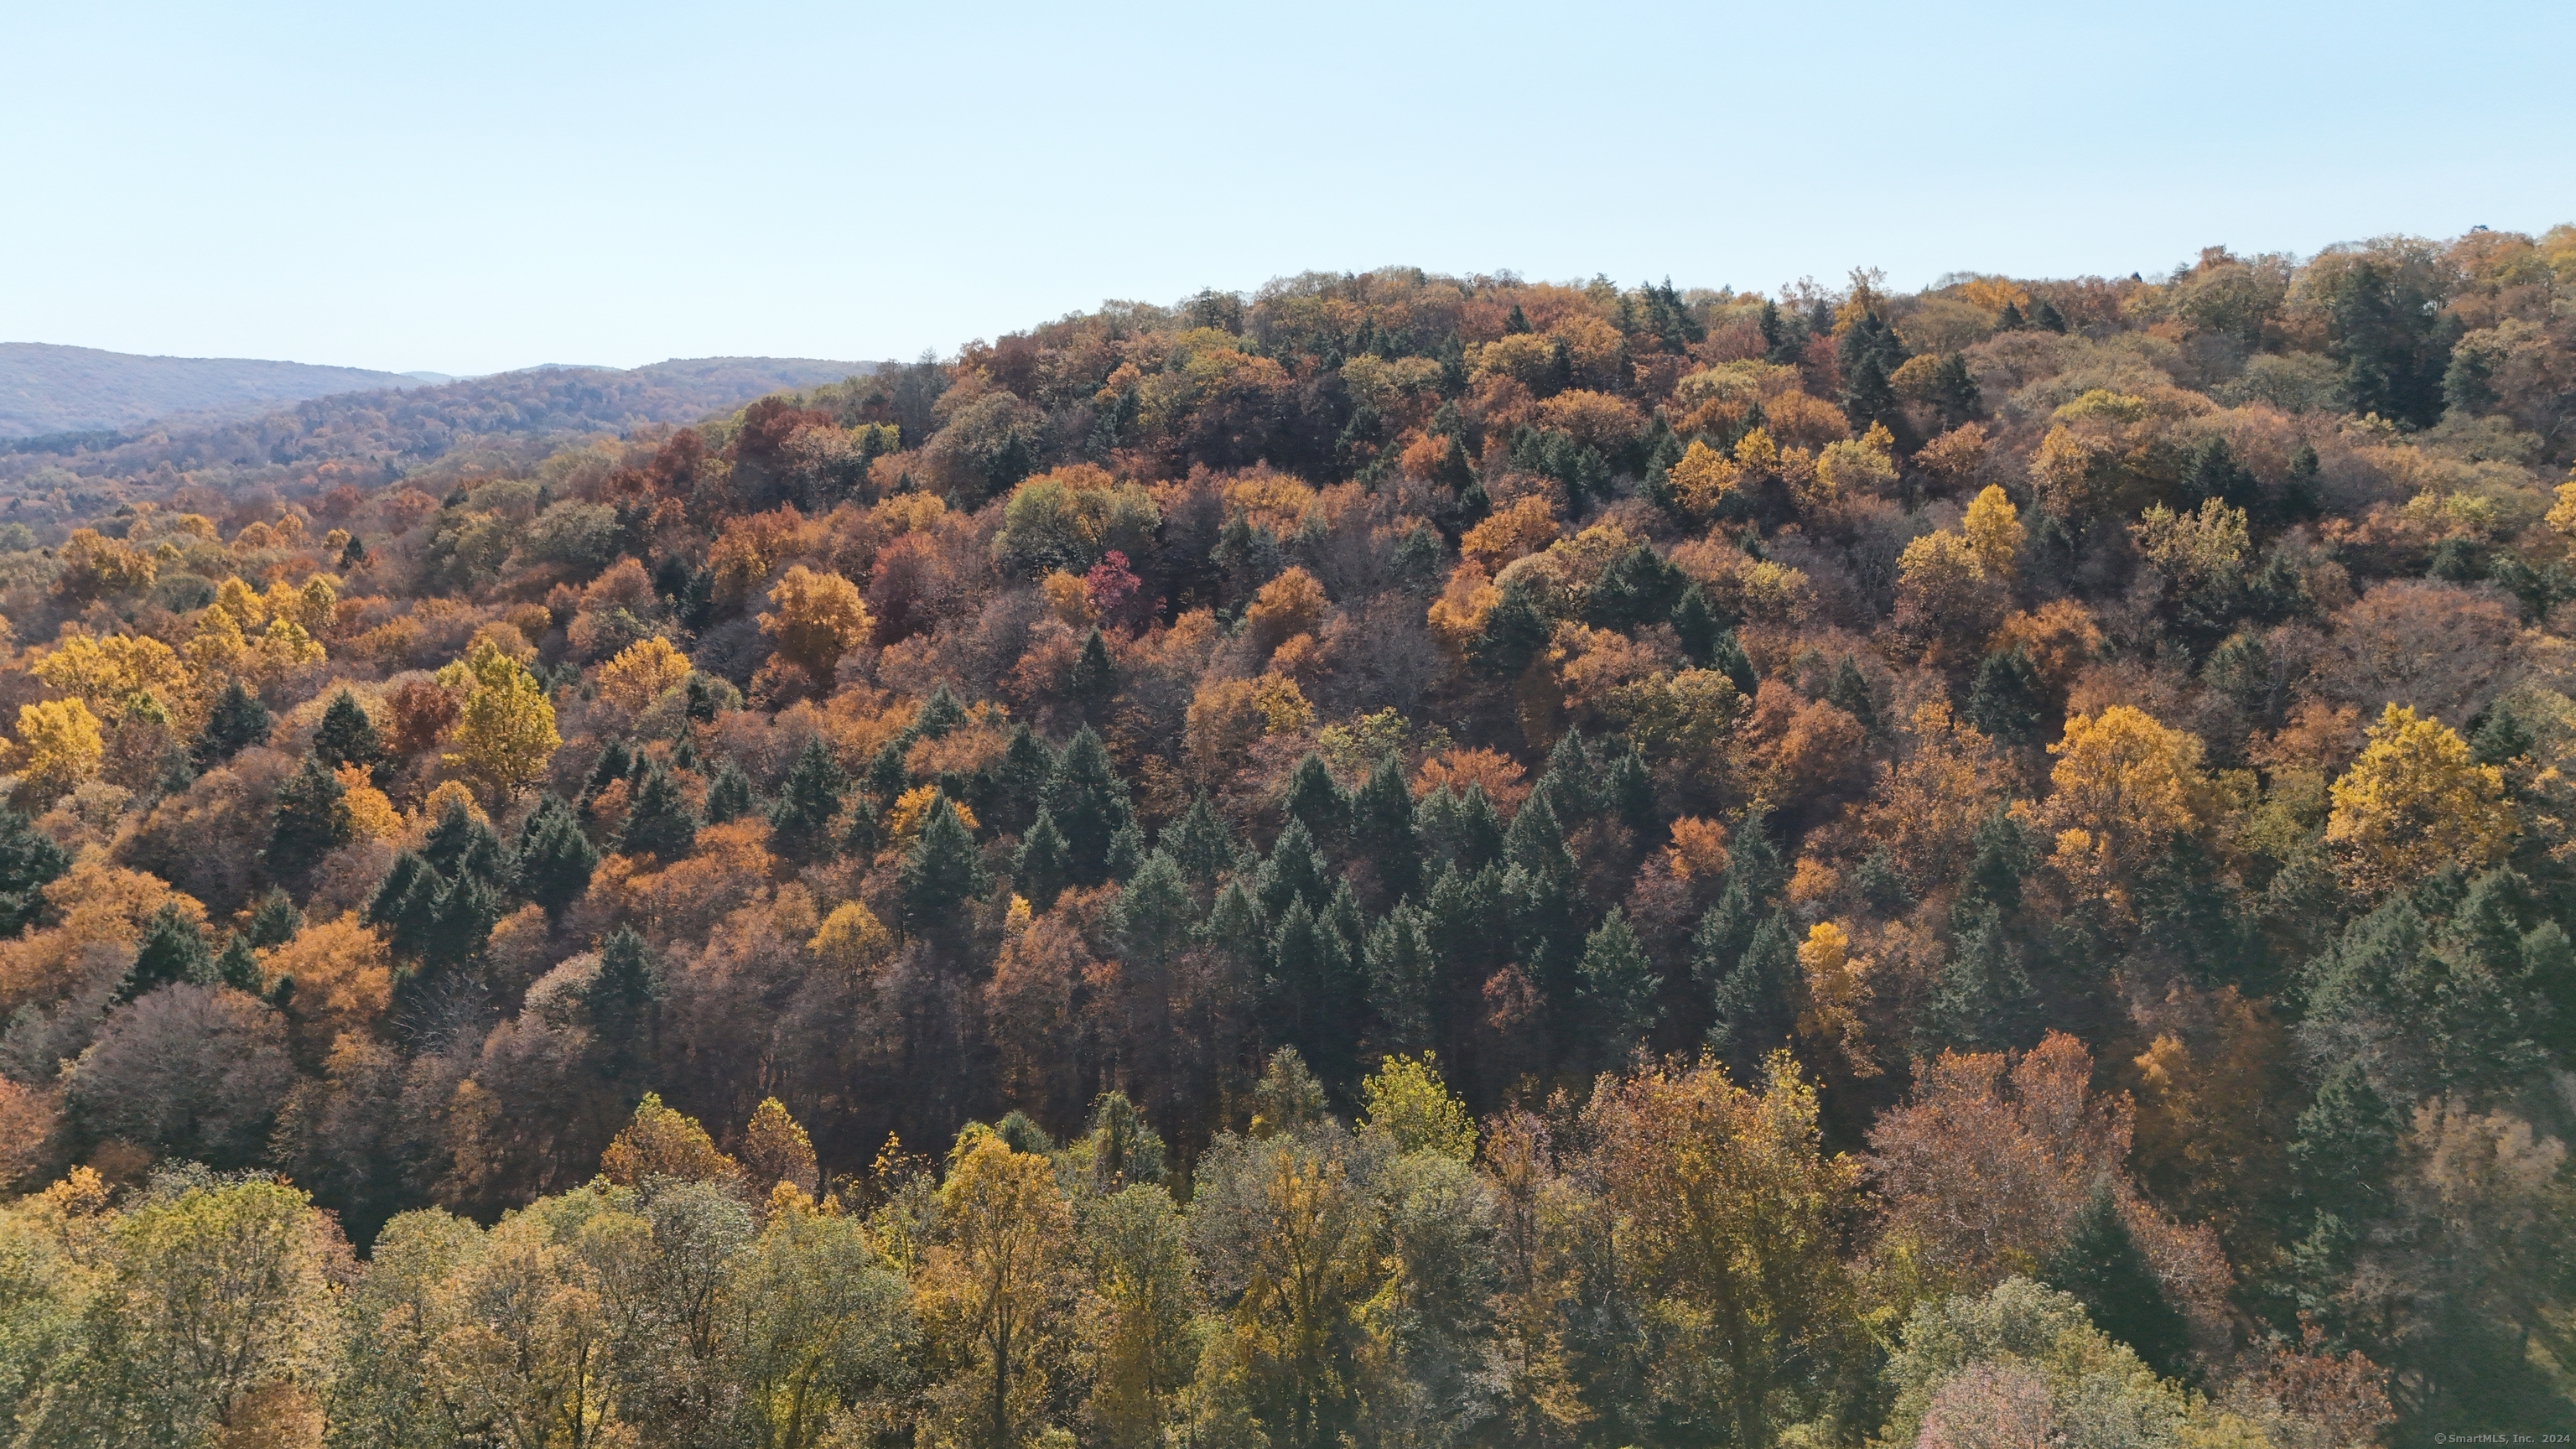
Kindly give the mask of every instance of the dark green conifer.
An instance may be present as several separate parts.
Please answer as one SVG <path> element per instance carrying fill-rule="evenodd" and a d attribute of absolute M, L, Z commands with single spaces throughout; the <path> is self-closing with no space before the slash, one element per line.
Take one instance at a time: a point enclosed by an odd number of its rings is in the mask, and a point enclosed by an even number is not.
<path fill-rule="evenodd" d="M 1311 832 L 1301 819 L 1291 818 L 1274 843 L 1273 850 L 1260 870 L 1257 885 L 1260 903 L 1267 919 L 1282 920 L 1291 903 L 1302 900 L 1312 907 L 1330 900 L 1329 875 Z"/>
<path fill-rule="evenodd" d="M 1433 1044 L 1433 1002 L 1438 964 L 1420 912 L 1409 903 L 1400 903 L 1369 932 L 1363 954 L 1374 1026 L 1370 1042 L 1375 1049 L 1390 1054 L 1422 1051 Z"/>
<path fill-rule="evenodd" d="M 977 846 L 943 792 L 933 797 L 914 845 L 900 870 L 899 885 L 906 921 L 916 932 L 952 933 L 961 927 L 965 903 L 985 897 L 991 885 Z"/>
<path fill-rule="evenodd" d="M 1502 590 L 1496 604 L 1488 612 L 1480 633 L 1469 647 L 1469 658 L 1481 671 L 1496 676 L 1516 675 L 1528 667 L 1548 642 L 1552 625 L 1517 578 Z"/>
<path fill-rule="evenodd" d="M 193 751 L 199 769 L 210 769 L 233 758 L 241 749 L 266 742 L 273 727 L 273 716 L 261 700 L 237 679 L 230 681 L 215 702 Z"/>
<path fill-rule="evenodd" d="M 2081 1300 L 2094 1327 L 2114 1339 L 2129 1345 L 2148 1366 L 2165 1377 L 2184 1377 L 2190 1370 L 2188 1329 L 2182 1317 L 2166 1297 L 2146 1257 L 2133 1239 L 2107 1182 L 2098 1184 L 2084 1209 L 2075 1218 L 2066 1242 L 2042 1269 L 2042 1281 Z"/>
<path fill-rule="evenodd" d="M 750 778 L 734 761 L 727 759 L 717 770 L 707 786 L 704 812 L 705 822 L 710 825 L 719 824 L 750 815 L 759 809 L 758 803 Z"/>
<path fill-rule="evenodd" d="M 1023 722 L 1014 724 L 1001 761 L 994 767 L 992 799 L 987 823 L 1003 833 L 1025 833 L 1032 821 L 1047 780 L 1054 768 L 1054 752 Z"/>
<path fill-rule="evenodd" d="M 71 854 L 48 836 L 34 828 L 31 818 L 24 813 L 0 804 L 0 936 L 15 936 L 36 920 L 46 905 L 41 888 L 62 876 L 71 864 Z"/>
<path fill-rule="evenodd" d="M 1392 901 L 1418 896 L 1420 888 L 1421 842 L 1417 828 L 1414 802 L 1396 754 L 1382 757 L 1352 801 L 1352 842 L 1355 854 L 1369 862 L 1385 899 Z"/>
<path fill-rule="evenodd" d="M 276 878 L 301 881 L 327 854 L 351 842 L 357 832 L 339 780 L 316 756 L 308 755 L 298 772 L 279 788 L 275 799 L 271 839 L 266 855 L 267 870 Z"/>
<path fill-rule="evenodd" d="M 1964 713 L 1966 723 L 2004 744 L 2030 743 L 2046 709 L 2042 684 L 2024 649 L 2018 644 L 1985 656 L 1979 665 Z"/>
<path fill-rule="evenodd" d="M 147 922 L 136 947 L 135 958 L 111 999 L 116 1004 L 128 1003 L 165 986 L 211 979 L 212 958 L 198 929 L 172 902 L 162 905 Z"/>
<path fill-rule="evenodd" d="M 646 1055 L 655 1014 L 663 993 L 660 965 L 642 937 L 630 927 L 619 927 L 600 946 L 600 965 L 584 996 L 583 1005 L 605 1075 L 621 1080 L 631 1075 Z"/>
<path fill-rule="evenodd" d="M 1321 849 L 1338 847 L 1347 833 L 1351 802 L 1318 754 L 1309 752 L 1295 768 L 1290 777 L 1285 805 L 1287 815 L 1303 823 Z"/>
<path fill-rule="evenodd" d="M 693 844 L 699 822 L 690 812 L 677 782 L 658 766 L 650 766 L 633 798 L 619 835 L 618 850 L 629 856 L 651 855 L 666 865 L 685 858 Z"/>
<path fill-rule="evenodd" d="M 1786 913 L 1775 911 L 1758 926 L 1732 970 L 1719 980 L 1712 996 L 1711 1045 L 1725 1060 L 1740 1082 L 1756 1080 L 1762 1060 L 1772 1051 L 1789 1044 L 1794 1029 L 1796 992 L 1799 975 L 1793 927 Z"/>
<path fill-rule="evenodd" d="M 853 799 L 848 808 L 840 847 L 843 854 L 863 862 L 871 860 L 884 843 L 881 820 L 872 800 L 863 794 Z"/>
<path fill-rule="evenodd" d="M 587 804 L 612 783 L 627 779 L 632 772 L 635 760 L 623 742 L 612 739 L 603 749 L 587 779 L 581 794 L 581 802 Z"/>
<path fill-rule="evenodd" d="M 1035 909 L 1049 909 L 1072 878 L 1065 839 L 1055 826 L 1051 813 L 1041 807 L 1034 823 L 1024 837 L 1013 870 L 1014 891 L 1027 899 Z"/>
<path fill-rule="evenodd" d="M 1600 926 L 1588 935 L 1579 965 L 1579 994 L 1586 1037 L 1594 1053 L 1593 1065 L 1608 1071 L 1623 1064 L 1634 1047 L 1653 1029 L 1657 1015 L 1658 977 L 1621 910 L 1614 906 Z"/>
<path fill-rule="evenodd" d="M 1840 663 L 1827 691 L 1826 702 L 1852 715 L 1867 732 L 1876 733 L 1878 726 L 1876 708 L 1870 687 L 1851 656 L 1846 654 Z"/>
<path fill-rule="evenodd" d="M 261 996 L 266 988 L 265 976 L 245 933 L 235 932 L 229 938 L 224 949 L 210 962 L 208 984 L 222 985 L 255 997 Z"/>
<path fill-rule="evenodd" d="M 1106 721 L 1119 689 L 1119 676 L 1100 630 L 1095 626 L 1087 632 L 1067 681 L 1067 693 L 1087 720 L 1098 724 Z"/>
<path fill-rule="evenodd" d="M 541 796 L 523 825 L 515 860 L 518 889 L 552 916 L 558 916 L 586 891 L 600 855 L 581 829 L 569 806 L 550 792 Z"/>
<path fill-rule="evenodd" d="M 372 771 L 384 760 L 383 748 L 373 721 L 351 692 L 344 688 L 335 695 L 316 730 L 311 753 L 330 769 L 348 765 Z"/>
<path fill-rule="evenodd" d="M 1653 844 L 1663 833 L 1662 812 L 1658 804 L 1652 776 L 1642 757 L 1631 747 L 1622 752 L 1611 765 L 1605 781 L 1603 803 L 1606 810 L 1625 827 L 1639 844 Z"/>
<path fill-rule="evenodd" d="M 1134 851 L 1138 841 L 1119 842 L 1122 832 L 1133 834 L 1135 822 L 1128 786 L 1115 770 L 1098 736 L 1087 726 L 1076 733 L 1059 758 L 1039 798 L 1065 837 L 1073 883 L 1089 886 L 1102 883 L 1115 875 L 1121 850 Z"/>
<path fill-rule="evenodd" d="M 1348 1040 L 1351 961 L 1340 935 L 1320 919 L 1302 898 L 1292 902 L 1273 936 L 1267 995 L 1272 1039 L 1298 1046 L 1326 1081 L 1340 1080 L 1350 1067 L 1353 1043 Z"/>
<path fill-rule="evenodd" d="M 304 918 L 291 897 L 282 889 L 272 888 L 262 899 L 255 911 L 245 933 L 250 946 L 265 949 L 277 947 L 291 941 L 303 928 Z"/>
<path fill-rule="evenodd" d="M 1157 849 L 1148 855 L 1117 898 L 1117 927 L 1131 963 L 1157 969 L 1168 966 L 1187 946 L 1198 912 L 1182 867 L 1167 850 Z"/>
<path fill-rule="evenodd" d="M 792 862 L 804 863 L 829 854 L 834 844 L 831 827 L 840 809 L 847 778 L 819 736 L 809 739 L 799 755 L 770 814 L 773 848 Z"/>
<path fill-rule="evenodd" d="M 1188 879 L 1204 887 L 1213 887 L 1220 874 L 1233 865 L 1234 853 L 1230 829 L 1204 792 L 1196 795 L 1189 809 L 1177 824 L 1166 829 L 1165 846 Z"/>

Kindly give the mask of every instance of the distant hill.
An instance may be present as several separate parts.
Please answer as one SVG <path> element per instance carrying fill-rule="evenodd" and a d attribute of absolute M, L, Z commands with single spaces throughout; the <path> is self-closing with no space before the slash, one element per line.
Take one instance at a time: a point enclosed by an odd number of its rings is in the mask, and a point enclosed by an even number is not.
<path fill-rule="evenodd" d="M 0 343 L 0 437 L 119 430 L 172 414 L 199 413 L 242 416 L 313 397 L 360 390 L 416 387 L 421 381 L 403 374 L 270 360 L 147 356 L 41 343 Z"/>
<path fill-rule="evenodd" d="M 725 357 L 671 360 L 630 370 L 547 366 L 434 385 L 402 377 L 398 384 L 311 398 L 253 416 L 217 412 L 165 417 L 115 430 L 57 429 L 43 436 L 0 441 L 0 496 L 13 500 L 13 517 L 36 524 L 113 504 L 137 487 L 149 492 L 187 481 L 227 494 L 262 486 L 292 491 L 316 487 L 324 476 L 401 476 L 462 455 L 540 458 L 564 438 L 586 435 L 621 435 L 649 425 L 690 425 L 773 392 L 802 389 L 877 370 L 877 362 Z"/>

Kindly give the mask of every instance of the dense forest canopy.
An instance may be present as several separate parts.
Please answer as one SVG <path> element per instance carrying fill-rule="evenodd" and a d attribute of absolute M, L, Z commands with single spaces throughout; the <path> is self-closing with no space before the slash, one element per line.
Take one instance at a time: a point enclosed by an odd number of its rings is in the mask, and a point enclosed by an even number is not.
<path fill-rule="evenodd" d="M 0 544 L 10 742 L 0 875 L 0 1343 L 14 1443 L 407 1445 L 2342 1446 L 2567 1426 L 2576 1412 L 2576 506 L 2576 228 L 2198 259 L 2156 279 L 1958 277 L 1903 295 L 1872 273 L 1765 294 L 1375 271 L 1106 308 L 683 425 L 598 422 L 542 449 L 446 445 L 575 397 L 402 394 L 212 441 L 166 438 L 29 464 Z"/>

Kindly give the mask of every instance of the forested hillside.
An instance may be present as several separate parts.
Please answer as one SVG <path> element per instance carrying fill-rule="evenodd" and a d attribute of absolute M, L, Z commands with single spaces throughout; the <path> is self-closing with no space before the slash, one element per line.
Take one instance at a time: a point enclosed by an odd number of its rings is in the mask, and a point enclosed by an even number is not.
<path fill-rule="evenodd" d="M 256 413 L 277 405 L 332 393 L 414 387 L 418 382 L 401 374 L 275 361 L 130 355 L 89 348 L 14 342 L 0 344 L 0 438 L 80 432 L 110 432 L 172 414 L 205 412 Z"/>
<path fill-rule="evenodd" d="M 2197 260 L 2156 279 L 1958 277 L 1903 295 L 1869 272 L 1766 294 L 1376 271 L 1102 310 L 671 428 L 612 376 L 393 393 L 13 473 L 28 525 L 0 529 L 12 809 L 0 818 L 0 1236 L 0 1359 L 17 1442 L 265 1445 L 2346 1446 L 2568 1428 L 2576 1412 L 2576 475 L 2576 228 Z M 599 434 L 547 452 L 475 444 L 537 415 Z"/>
<path fill-rule="evenodd" d="M 371 487 L 444 464 L 474 470 L 527 469 L 565 443 L 655 424 L 685 425 L 780 388 L 816 385 L 871 371 L 873 364 L 774 358 L 676 359 L 633 370 L 551 366 L 437 385 L 339 392 L 255 416 L 186 414 L 115 429 L 51 433 L 0 444 L 0 521 L 27 523 L 49 543 L 73 525 L 136 498 L 225 511 L 348 482 Z"/>

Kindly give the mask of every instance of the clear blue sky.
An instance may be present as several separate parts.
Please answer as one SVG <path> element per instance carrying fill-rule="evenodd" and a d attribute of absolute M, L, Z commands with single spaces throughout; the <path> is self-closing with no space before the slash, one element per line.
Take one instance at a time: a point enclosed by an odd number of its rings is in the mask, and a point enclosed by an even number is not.
<path fill-rule="evenodd" d="M 2379 233 L 2541 228 L 2576 218 L 2576 140 L 2565 115 L 2576 6 L 2557 3 L 2068 5 L 1278 5 L 373 4 L 153 5 L 0 0 L 0 133 L 10 138 L 0 232 L 0 339 L 467 373 L 553 361 L 624 365 L 710 353 L 905 358 L 1123 297 L 1160 301 L 1300 271 L 1386 265 L 1762 288 L 1873 264 L 1907 288 L 1958 268 L 2040 275 L 2157 271 L 2209 244 L 2294 252 Z"/>

